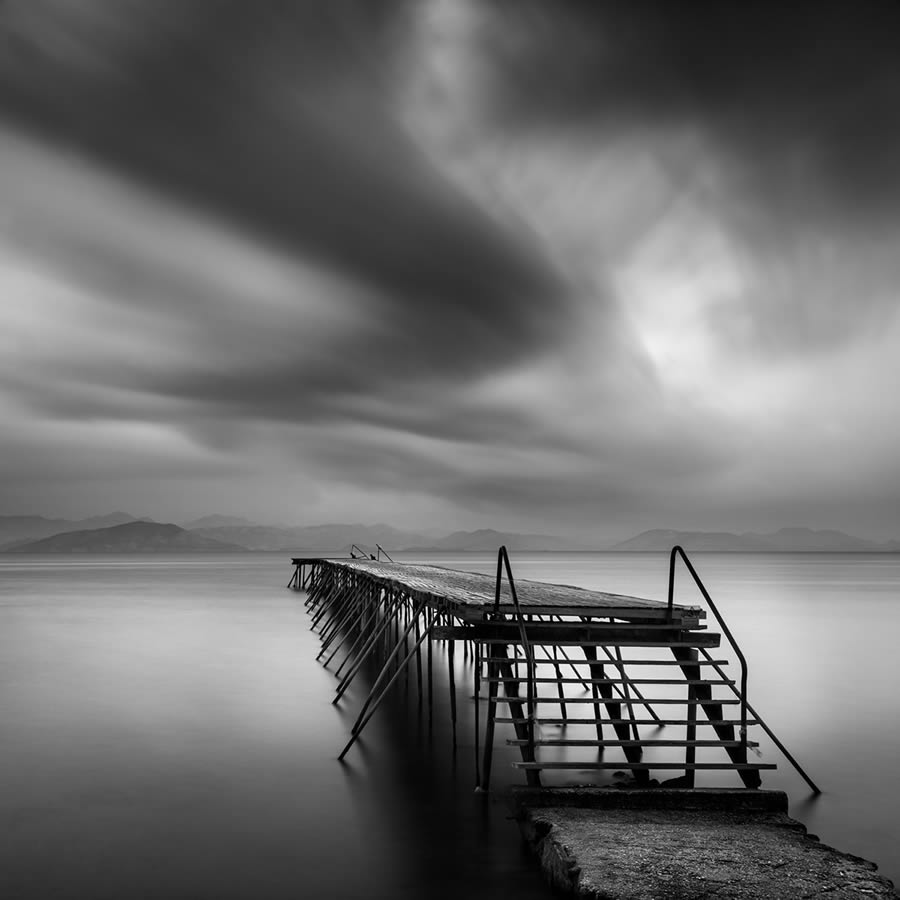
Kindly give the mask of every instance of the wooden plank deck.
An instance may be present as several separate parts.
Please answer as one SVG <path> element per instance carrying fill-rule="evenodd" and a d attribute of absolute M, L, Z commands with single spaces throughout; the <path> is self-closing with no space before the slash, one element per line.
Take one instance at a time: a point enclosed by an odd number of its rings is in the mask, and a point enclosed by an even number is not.
<path fill-rule="evenodd" d="M 430 602 L 451 607 L 463 620 L 480 621 L 494 608 L 496 576 L 449 569 L 437 566 L 358 559 L 307 557 L 296 557 L 291 560 L 295 566 L 325 563 L 365 575 L 383 584 L 389 584 L 408 592 L 426 596 Z M 601 617 L 609 617 L 631 621 L 663 620 L 668 606 L 664 602 L 638 597 L 516 578 L 515 582 L 520 606 L 525 614 Z M 672 608 L 674 621 L 684 623 L 687 627 L 705 617 L 705 611 L 699 607 L 676 605 Z M 502 586 L 500 610 L 508 614 L 514 610 L 508 585 L 504 577 Z"/>

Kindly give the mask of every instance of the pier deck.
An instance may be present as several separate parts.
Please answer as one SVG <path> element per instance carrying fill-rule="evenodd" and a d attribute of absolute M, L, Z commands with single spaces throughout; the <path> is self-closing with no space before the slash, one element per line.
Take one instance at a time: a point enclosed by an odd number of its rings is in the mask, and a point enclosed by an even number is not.
<path fill-rule="evenodd" d="M 362 574 L 386 587 L 391 586 L 426 598 L 434 605 L 453 610 L 463 621 L 481 621 L 494 609 L 496 580 L 493 576 L 455 570 L 429 565 L 398 563 L 372 560 L 297 557 L 292 559 L 294 566 L 309 566 L 326 563 L 349 572 Z M 665 620 L 668 607 L 666 603 L 638 597 L 585 589 L 580 587 L 516 579 L 518 602 L 524 613 L 592 617 L 610 617 L 631 621 Z M 704 609 L 693 606 L 673 605 L 673 619 L 687 628 L 706 616 Z M 508 583 L 501 586 L 500 611 L 508 615 L 514 609 Z"/>

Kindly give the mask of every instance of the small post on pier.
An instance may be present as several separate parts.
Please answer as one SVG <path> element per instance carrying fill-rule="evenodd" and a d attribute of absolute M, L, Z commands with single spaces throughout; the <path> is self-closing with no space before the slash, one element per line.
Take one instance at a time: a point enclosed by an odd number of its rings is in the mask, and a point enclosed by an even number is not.
<path fill-rule="evenodd" d="M 485 792 L 489 791 L 491 774 L 494 736 L 497 700 L 499 667 L 492 658 L 497 649 L 494 645 L 489 645 L 492 656 L 489 658 L 487 670 L 488 682 L 488 701 L 487 718 L 485 728 L 485 737 L 484 756 L 482 770 L 482 787 Z"/>
<path fill-rule="evenodd" d="M 455 675 L 455 640 L 450 639 L 447 646 L 448 658 L 449 691 L 451 724 L 452 730 L 454 756 L 457 749 L 457 709 Z M 445 615 L 448 626 L 452 621 L 449 612 Z"/>
<path fill-rule="evenodd" d="M 420 710 L 423 702 L 423 679 L 422 664 L 421 649 L 419 645 L 420 629 L 419 620 L 417 616 L 415 623 L 416 657 L 417 683 L 417 704 Z"/>
<path fill-rule="evenodd" d="M 476 791 L 482 790 L 479 741 L 480 735 L 480 680 L 481 658 L 481 642 L 473 641 L 474 664 L 473 668 L 474 678 L 474 703 L 475 707 L 474 722 L 474 746 Z"/>
<path fill-rule="evenodd" d="M 567 712 L 565 700 L 565 694 L 563 686 L 561 667 L 558 662 L 558 653 L 556 645 L 553 645 L 552 650 L 553 665 L 557 681 L 557 690 L 559 698 L 560 713 L 564 724 L 567 722 Z"/>
<path fill-rule="evenodd" d="M 433 728 L 433 708 L 434 704 L 433 691 L 434 672 L 433 669 L 433 641 L 428 641 L 427 648 L 427 671 L 428 693 L 428 715 L 429 729 Z M 429 607 L 427 614 L 429 631 L 433 626 L 437 611 Z"/>
<path fill-rule="evenodd" d="M 689 683 L 687 694 L 688 701 L 686 719 L 687 723 L 686 730 L 685 769 L 685 786 L 691 788 L 695 786 L 696 739 L 697 733 L 697 705 L 698 695 L 694 684 Z M 689 649 L 686 653 L 687 658 L 695 663 L 699 657 L 697 649 Z M 699 675 L 699 665 L 697 669 Z"/>

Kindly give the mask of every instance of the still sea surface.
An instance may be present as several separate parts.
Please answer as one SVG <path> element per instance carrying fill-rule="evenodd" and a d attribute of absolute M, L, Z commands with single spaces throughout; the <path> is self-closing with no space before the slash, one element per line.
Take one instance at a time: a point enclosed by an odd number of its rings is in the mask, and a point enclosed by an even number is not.
<path fill-rule="evenodd" d="M 498 790 L 488 796 L 473 794 L 472 663 L 456 653 L 460 727 L 457 753 L 450 739 L 445 650 L 436 649 L 435 707 L 432 725 L 411 681 L 401 680 L 342 765 L 336 761 L 367 688 L 359 677 L 339 708 L 332 705 L 335 677 L 314 660 L 319 648 L 300 595 L 284 589 L 291 572 L 287 555 L 258 553 L 235 556 L 0 556 L 0 898 L 19 898 L 211 898 L 545 898 L 549 895 Z M 817 799 L 757 727 L 764 760 L 779 763 L 763 785 L 788 791 L 792 813 L 829 844 L 878 862 L 881 872 L 900 884 L 900 555 L 695 554 L 693 560 L 749 659 L 749 699 L 825 793 Z M 511 554 L 515 576 L 665 599 L 668 562 L 664 554 Z M 444 566 L 493 573 L 496 558 L 488 553 L 414 557 Z M 502 728 L 498 727 L 493 788 L 519 783 Z M 682 571 L 676 599 L 690 603 L 700 599 Z M 588 773 L 566 772 L 554 782 L 585 782 Z"/>

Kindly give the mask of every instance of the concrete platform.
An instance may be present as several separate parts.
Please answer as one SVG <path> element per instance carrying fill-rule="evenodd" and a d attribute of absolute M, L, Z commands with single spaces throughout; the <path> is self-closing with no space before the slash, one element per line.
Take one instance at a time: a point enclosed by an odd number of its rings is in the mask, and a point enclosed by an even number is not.
<path fill-rule="evenodd" d="M 552 885 L 565 893 L 594 900 L 669 900 L 688 898 L 759 900 L 806 898 L 896 898 L 892 882 L 876 873 L 875 864 L 824 845 L 787 815 L 787 798 L 782 792 L 737 790 L 626 790 L 611 788 L 517 790 L 513 795 L 520 827 Z"/>

